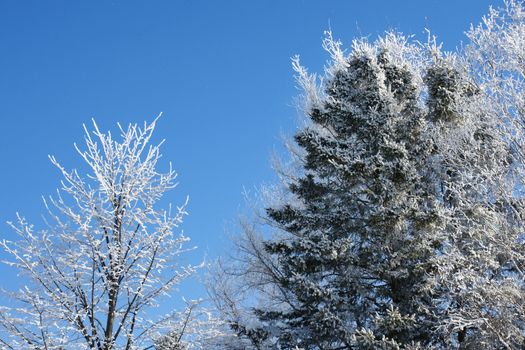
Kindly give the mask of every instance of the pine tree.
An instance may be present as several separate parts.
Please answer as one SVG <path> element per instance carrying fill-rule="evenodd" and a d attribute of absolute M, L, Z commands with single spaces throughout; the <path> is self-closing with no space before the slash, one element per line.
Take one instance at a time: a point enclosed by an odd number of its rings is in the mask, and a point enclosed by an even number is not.
<path fill-rule="evenodd" d="M 401 344 L 425 343 L 430 337 L 432 318 L 428 282 L 426 277 L 433 268 L 432 259 L 439 244 L 431 234 L 441 225 L 439 212 L 440 208 L 427 164 L 432 151 L 432 140 L 427 140 L 425 112 L 419 104 L 420 74 L 408 57 L 410 53 L 425 59 L 423 53 L 400 37 L 390 34 L 373 46 L 357 41 L 349 57 L 343 57 L 338 43 L 328 38 L 324 46 L 331 51 L 334 62 L 329 70 L 324 92 L 310 101 L 306 111 L 311 124 L 296 134 L 295 141 L 304 150 L 302 175 L 288 183 L 291 201 L 266 209 L 271 223 L 282 231 L 279 237 L 264 241 L 262 247 L 269 263 L 265 272 L 271 283 L 271 302 L 254 310 L 261 327 L 255 329 L 236 324 L 240 331 L 263 347 L 321 349 L 397 347 Z M 304 82 L 311 81 L 302 68 L 296 64 Z"/>
<path fill-rule="evenodd" d="M 335 349 L 362 342 L 370 331 L 374 338 L 406 343 L 426 336 L 425 320 L 417 319 L 414 299 L 421 295 L 428 258 L 432 251 L 432 243 L 424 232 L 435 223 L 430 185 L 419 170 L 425 164 L 418 164 L 428 151 L 420 135 L 424 126 L 423 115 L 417 105 L 416 87 L 409 71 L 391 62 L 386 48 L 379 47 L 375 50 L 355 49 L 348 61 L 347 67 L 337 70 L 328 84 L 324 104 L 307 111 L 314 124 L 295 135 L 296 142 L 306 151 L 304 176 L 288 188 L 301 201 L 301 206 L 287 205 L 267 210 L 269 217 L 291 234 L 290 238 L 265 242 L 267 251 L 278 256 L 283 278 L 282 283 L 291 305 L 282 311 L 256 310 L 263 321 L 282 321 L 285 325 L 280 341 L 284 347 L 299 346 L 307 348 Z"/>

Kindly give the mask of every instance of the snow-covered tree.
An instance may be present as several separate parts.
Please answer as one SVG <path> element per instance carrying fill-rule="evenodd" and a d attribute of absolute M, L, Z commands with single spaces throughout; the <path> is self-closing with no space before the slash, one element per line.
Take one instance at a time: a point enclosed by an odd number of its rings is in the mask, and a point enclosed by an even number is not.
<path fill-rule="evenodd" d="M 155 350 L 195 350 L 199 349 L 214 350 L 243 350 L 242 342 L 236 334 L 229 328 L 228 324 L 218 317 L 216 311 L 206 306 L 207 302 L 202 300 L 189 302 L 186 308 L 179 312 L 174 313 L 167 332 L 154 339 Z"/>
<path fill-rule="evenodd" d="M 51 155 L 50 160 L 59 170 L 63 177 L 61 188 L 55 196 L 44 200 L 48 212 L 45 229 L 37 230 L 21 216 L 12 226 L 18 235 L 18 240 L 0 242 L 9 256 L 7 263 L 17 269 L 26 287 L 10 292 L 11 302 L 0 308 L 0 344 L 2 349 L 95 349 L 99 350 L 152 348 L 156 339 L 167 330 L 174 331 L 171 327 L 176 313 L 155 318 L 152 309 L 182 281 L 196 272 L 197 266 L 182 263 L 180 255 L 189 250 L 184 246 L 190 239 L 177 231 L 186 213 L 185 203 L 174 208 L 160 209 L 158 203 L 165 193 L 176 186 L 176 174 L 170 165 L 167 172 L 158 172 L 157 163 L 161 156 L 159 145 L 150 144 L 157 120 L 142 127 L 135 124 L 120 129 L 120 139 L 114 139 L 110 133 L 102 133 L 94 122 L 94 131 L 85 130 L 85 149 L 75 146 L 87 169 L 85 176 L 75 170 L 67 170 Z M 179 334 L 185 330 L 178 329 Z"/>
<path fill-rule="evenodd" d="M 523 349 L 525 331 L 524 248 L 523 241 L 525 205 L 523 200 L 524 176 L 524 90 L 523 59 L 525 52 L 525 13 L 522 3 L 515 1 L 506 1 L 502 9 L 491 9 L 481 25 L 473 27 L 467 34 L 470 40 L 456 65 L 454 76 L 446 72 L 454 71 L 441 65 L 439 75 L 446 77 L 448 88 L 444 89 L 455 110 L 456 120 L 451 123 L 443 123 L 438 144 L 449 155 L 441 161 L 441 169 L 446 170 L 450 177 L 448 181 L 450 212 L 447 228 L 447 247 L 437 261 L 437 283 L 449 296 L 435 299 L 441 311 L 439 328 L 452 343 L 466 349 Z"/>
<path fill-rule="evenodd" d="M 299 82 L 305 90 L 305 111 L 311 123 L 296 134 L 295 139 L 302 152 L 299 157 L 303 168 L 293 177 L 287 178 L 285 201 L 266 208 L 268 222 L 279 231 L 272 238 L 258 242 L 254 236 L 247 236 L 245 248 L 249 262 L 248 274 L 263 297 L 260 304 L 254 308 L 255 326 L 232 319 L 234 328 L 262 348 L 340 349 L 358 347 L 374 348 L 423 342 L 430 338 L 432 318 L 427 276 L 432 269 L 431 259 L 439 243 L 431 234 L 442 225 L 436 191 L 428 170 L 429 158 L 433 150 L 431 140 L 427 139 L 425 113 L 420 103 L 422 88 L 422 69 L 429 61 L 422 49 L 407 43 L 405 37 L 389 34 L 374 44 L 356 40 L 349 56 L 344 56 L 339 43 L 328 37 L 324 43 L 332 58 L 322 87 L 315 86 L 315 81 L 295 59 L 294 66 L 299 74 Z"/>
<path fill-rule="evenodd" d="M 310 74 L 294 60 L 299 85 L 304 89 L 303 107 L 308 121 L 296 135 L 291 169 L 279 170 L 285 186 L 271 191 L 261 227 L 244 223 L 236 264 L 229 263 L 222 269 L 233 282 L 213 283 L 212 293 L 229 326 L 257 349 L 503 349 L 523 348 L 525 331 L 523 219 L 525 215 L 523 192 L 525 182 L 524 93 L 525 12 L 520 2 L 508 1 L 503 12 L 492 10 L 481 26 L 472 28 L 468 35 L 472 42 L 461 52 L 444 54 L 432 39 L 427 45 L 413 44 L 400 35 L 389 34 L 372 44 L 357 39 L 348 55 L 341 50 L 340 44 L 329 36 L 323 44 L 332 57 L 321 80 Z"/>
<path fill-rule="evenodd" d="M 444 207 L 444 226 L 439 232 L 442 243 L 434 261 L 436 268 L 433 273 L 435 291 L 433 298 L 438 321 L 435 327 L 435 337 L 439 336 L 445 347 L 486 348 L 518 347 L 521 342 L 522 332 L 512 326 L 522 322 L 513 315 L 521 313 L 521 280 L 512 276 L 514 268 L 506 256 L 514 249 L 520 249 L 519 234 L 517 230 L 515 210 L 519 205 L 512 193 L 512 159 L 510 149 L 503 133 L 500 116 L 487 107 L 486 97 L 462 69 L 449 60 L 441 60 L 428 72 L 427 81 L 429 88 L 429 115 L 433 121 L 430 129 L 436 150 L 432 170 L 436 185 L 440 186 L 439 198 Z M 439 89 L 434 88 L 437 83 Z"/>

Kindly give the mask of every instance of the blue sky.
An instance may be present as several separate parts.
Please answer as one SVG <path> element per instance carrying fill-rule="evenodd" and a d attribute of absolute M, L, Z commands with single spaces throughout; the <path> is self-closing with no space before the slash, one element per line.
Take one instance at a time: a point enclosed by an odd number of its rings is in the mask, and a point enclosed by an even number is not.
<path fill-rule="evenodd" d="M 199 248 L 194 256 L 214 258 L 225 253 L 230 245 L 225 228 L 233 227 L 237 216 L 244 209 L 243 188 L 251 189 L 275 179 L 269 163 L 271 152 L 281 150 L 281 135 L 294 133 L 298 114 L 293 105 L 293 99 L 297 94 L 290 62 L 291 55 L 300 54 L 303 63 L 313 71 L 320 71 L 327 58 L 321 48 L 322 33 L 330 27 L 336 37 L 348 45 L 352 38 L 367 35 L 372 38 L 391 28 L 425 39 L 423 28 L 429 28 L 450 50 L 459 45 L 470 23 L 478 23 L 491 2 L 483 0 L 429 0 L 309 1 L 305 0 L 267 1 L 210 1 L 192 0 L 154 1 L 44 1 L 2 0 L 0 4 L 0 165 L 0 238 L 12 238 L 12 233 L 4 222 L 14 219 L 17 210 L 39 226 L 43 208 L 41 196 L 54 193 L 61 178 L 46 157 L 51 153 L 67 168 L 79 167 L 80 161 L 73 148 L 73 143 L 82 141 L 82 123 L 89 123 L 92 116 L 103 130 L 116 130 L 116 121 L 125 124 L 150 120 L 163 111 L 157 130 L 157 139 L 166 139 L 163 151 L 165 163 L 170 159 L 179 173 L 180 186 L 168 196 L 173 203 L 180 203 L 189 194 L 189 214 L 182 228 Z M 8 288 L 15 285 L 14 273 L 2 266 L 0 272 L 4 278 L 0 284 Z"/>

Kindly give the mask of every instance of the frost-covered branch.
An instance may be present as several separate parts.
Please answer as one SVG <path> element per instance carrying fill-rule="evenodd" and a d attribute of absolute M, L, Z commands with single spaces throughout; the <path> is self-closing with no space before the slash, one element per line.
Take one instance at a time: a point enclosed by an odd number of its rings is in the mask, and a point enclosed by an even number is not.
<path fill-rule="evenodd" d="M 28 286 L 10 294 L 13 304 L 1 308 L 2 326 L 8 337 L 1 340 L 12 349 L 136 349 L 152 344 L 151 332 L 162 332 L 161 324 L 152 327 L 151 309 L 178 284 L 195 273 L 198 266 L 180 264 L 180 255 L 192 249 L 184 247 L 190 238 L 176 232 L 186 213 L 186 201 L 180 206 L 166 210 L 158 208 L 158 203 L 165 193 L 176 186 L 176 173 L 171 167 L 164 173 L 157 171 L 157 164 L 161 157 L 160 144 L 152 144 L 151 140 L 158 118 L 151 123 L 120 127 L 120 139 L 113 139 L 111 133 L 102 133 L 93 120 L 93 132 L 85 126 L 85 148 L 74 145 L 89 171 L 84 177 L 75 170 L 68 170 L 51 155 L 50 160 L 59 170 L 63 177 L 61 188 L 55 196 L 44 199 L 47 212 L 47 228 L 38 231 L 21 216 L 17 215 L 17 222 L 10 224 L 18 236 L 17 240 L 0 242 L 11 258 L 6 262 L 17 269 Z"/>

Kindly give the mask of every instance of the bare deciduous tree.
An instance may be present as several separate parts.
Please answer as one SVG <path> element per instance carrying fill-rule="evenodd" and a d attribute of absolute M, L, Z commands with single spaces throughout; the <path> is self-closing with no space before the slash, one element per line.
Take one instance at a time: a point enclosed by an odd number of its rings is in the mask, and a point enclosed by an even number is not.
<path fill-rule="evenodd" d="M 7 263 L 15 267 L 26 280 L 27 286 L 11 294 L 12 304 L 0 308 L 1 342 L 3 349 L 95 349 L 100 350 L 153 348 L 153 338 L 170 325 L 174 314 L 152 319 L 149 311 L 157 306 L 160 297 L 165 296 L 179 283 L 196 272 L 197 266 L 180 264 L 180 255 L 188 250 L 185 246 L 189 238 L 176 232 L 184 217 L 186 204 L 165 210 L 156 207 L 165 192 L 175 187 L 176 172 L 170 167 L 166 173 L 157 172 L 157 164 L 161 156 L 159 145 L 151 145 L 151 138 L 156 124 L 156 120 L 141 127 L 135 124 L 123 129 L 119 124 L 121 140 L 115 140 L 110 133 L 101 132 L 94 121 L 92 132 L 85 128 L 86 149 L 75 147 L 89 169 L 87 176 L 83 176 L 76 170 L 67 170 L 51 155 L 50 159 L 64 177 L 55 197 L 44 200 L 48 215 L 47 228 L 38 231 L 21 216 L 17 215 L 19 222 L 10 224 L 19 236 L 17 240 L 0 242 L 11 258 Z"/>

